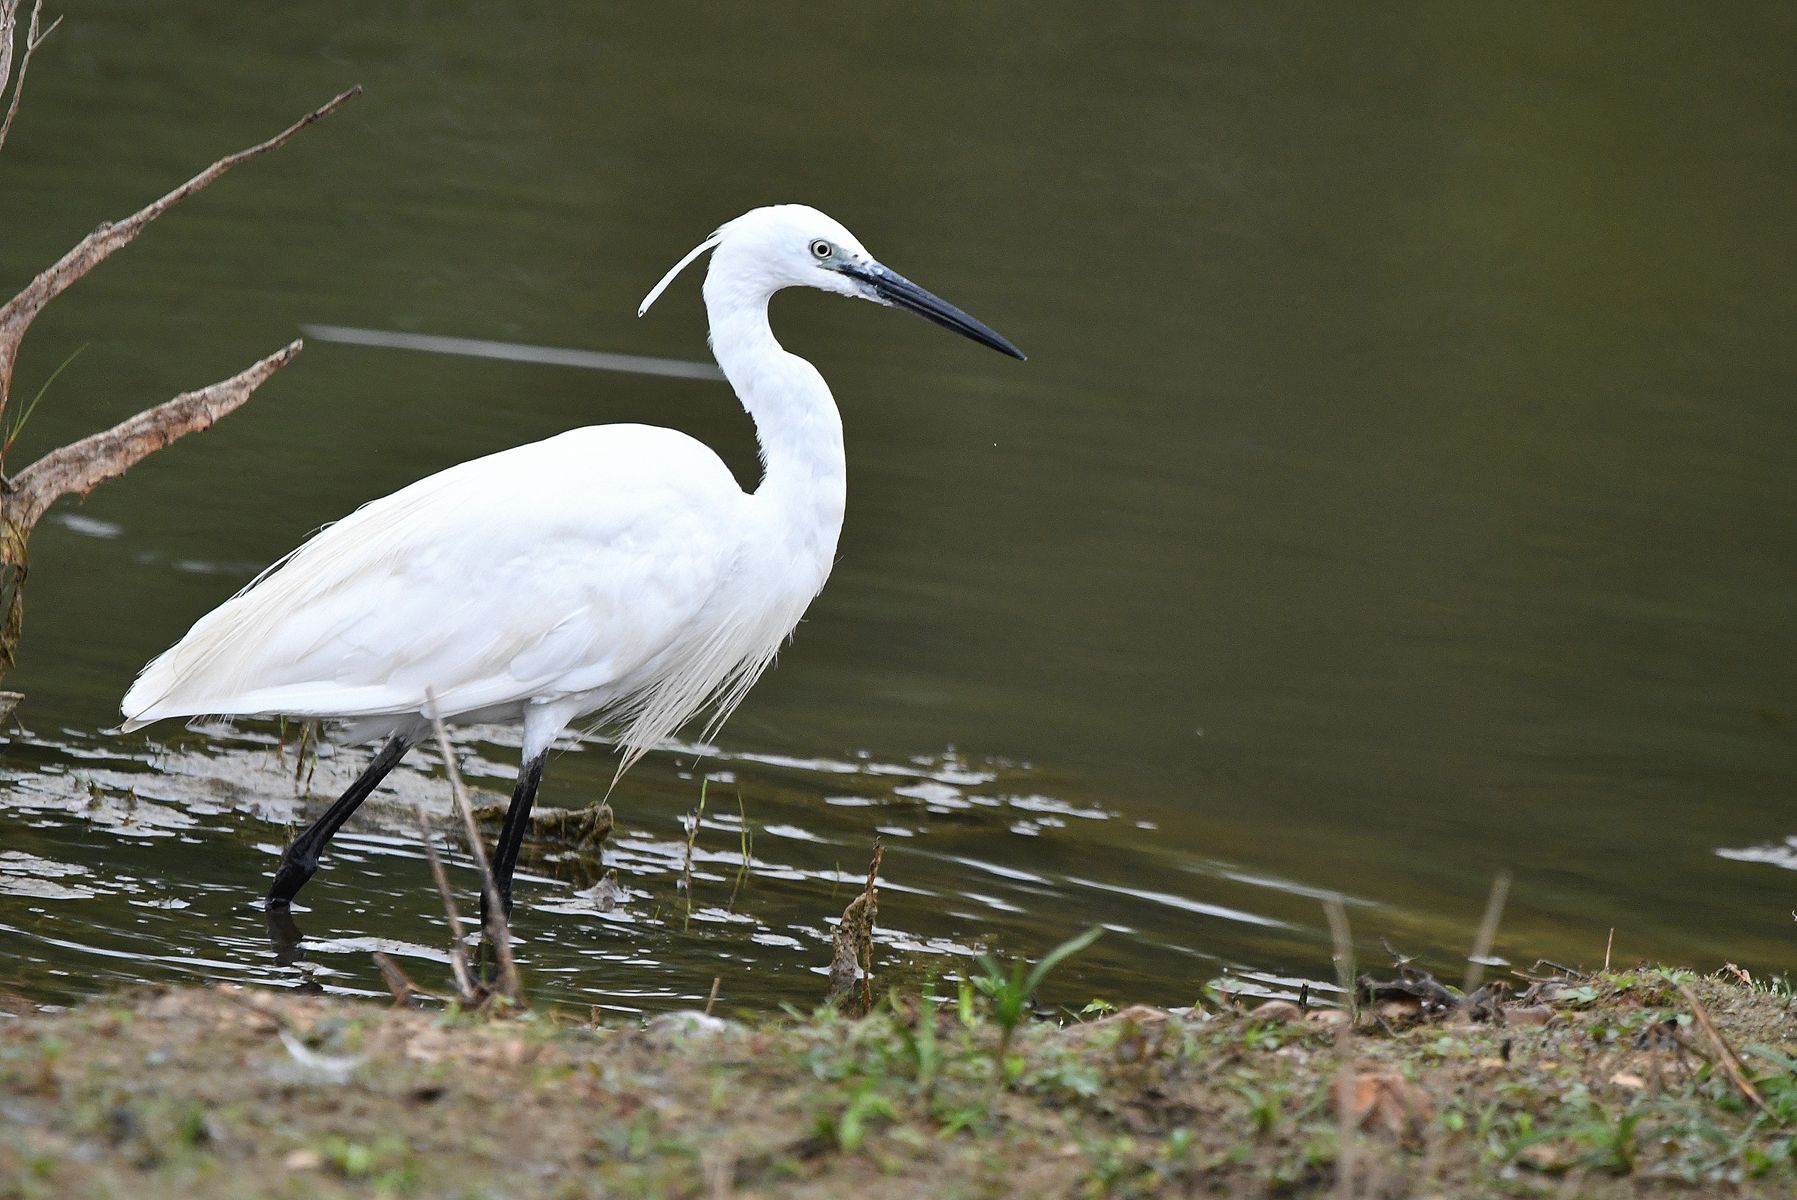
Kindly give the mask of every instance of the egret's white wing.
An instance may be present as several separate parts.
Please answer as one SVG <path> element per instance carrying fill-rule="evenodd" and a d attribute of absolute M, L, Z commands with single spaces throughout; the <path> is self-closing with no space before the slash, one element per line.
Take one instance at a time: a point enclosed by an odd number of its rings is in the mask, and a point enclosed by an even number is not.
<path fill-rule="evenodd" d="M 649 426 L 619 425 L 582 429 L 453 467 L 364 507 L 315 536 L 264 577 L 199 621 L 181 641 L 148 666 L 122 702 L 128 729 L 168 716 L 205 714 L 361 717 L 425 711 L 434 695 L 436 711 L 447 716 L 559 694 L 631 689 L 713 597 L 734 566 L 739 509 L 747 499 L 712 451 L 682 434 Z"/>

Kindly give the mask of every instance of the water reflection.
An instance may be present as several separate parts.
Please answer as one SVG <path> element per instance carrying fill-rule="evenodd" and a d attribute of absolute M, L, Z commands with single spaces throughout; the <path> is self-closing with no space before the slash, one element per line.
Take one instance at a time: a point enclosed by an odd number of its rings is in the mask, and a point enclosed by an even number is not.
<path fill-rule="evenodd" d="M 736 1004 L 814 1003 L 829 960 L 834 918 L 861 887 L 873 837 L 887 839 L 879 953 L 901 976 L 969 957 L 988 939 L 1037 947 L 1045 912 L 1079 924 L 1100 919 L 1125 939 L 1189 944 L 1191 916 L 1307 937 L 1296 922 L 1193 896 L 1244 891 L 1224 870 L 1181 871 L 1181 895 L 990 861 L 1004 837 L 1060 843 L 1071 861 L 1100 850 L 1117 813 L 1058 800 L 1036 789 L 1027 766 L 973 763 L 951 754 L 904 763 L 793 757 L 682 744 L 618 792 L 619 820 L 600 865 L 551 844 L 534 844 L 518 874 L 517 958 L 543 1000 L 636 1011 L 692 1002 L 719 975 Z M 402 766 L 336 841 L 315 888 L 288 922 L 260 911 L 260 889 L 289 831 L 354 775 L 360 752 L 336 750 L 302 769 L 274 732 L 214 726 L 146 755 L 104 743 L 26 736 L 16 743 L 44 758 L 39 768 L 0 775 L 11 791 L 0 825 L 18 849 L 0 855 L 0 913 L 33 998 L 61 1002 L 88 989 L 87 979 L 215 978 L 381 995 L 374 950 L 414 964 L 421 984 L 449 961 L 415 829 L 418 805 L 448 829 L 447 790 L 426 762 Z M 458 759 L 469 780 L 505 787 L 514 730 L 478 729 L 458 734 Z M 446 861 L 464 897 L 474 893 L 472 864 L 457 848 Z M 1190 991 L 1226 964 L 1207 953 L 1172 995 Z M 708 803 L 687 846 L 701 778 Z M 1280 890 L 1277 881 L 1255 878 L 1247 890 Z M 1134 956 L 1120 951 L 1107 974 Z"/>

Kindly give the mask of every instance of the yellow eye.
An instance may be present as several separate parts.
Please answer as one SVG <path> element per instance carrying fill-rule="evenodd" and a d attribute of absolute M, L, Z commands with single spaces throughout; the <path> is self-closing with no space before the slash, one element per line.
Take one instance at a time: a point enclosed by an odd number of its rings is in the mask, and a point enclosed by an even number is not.
<path fill-rule="evenodd" d="M 834 251 L 831 245 L 826 241 L 819 239 L 813 241 L 810 246 L 811 253 L 819 260 L 827 259 L 833 255 Z"/>

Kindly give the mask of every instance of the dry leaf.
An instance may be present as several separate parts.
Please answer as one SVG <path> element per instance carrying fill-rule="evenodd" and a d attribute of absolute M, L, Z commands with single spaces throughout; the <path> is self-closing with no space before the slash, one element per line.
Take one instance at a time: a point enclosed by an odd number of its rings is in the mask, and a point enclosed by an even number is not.
<path fill-rule="evenodd" d="M 1381 1129 L 1402 1140 L 1416 1137 L 1433 1114 L 1433 1105 L 1426 1093 L 1399 1073 L 1388 1071 L 1363 1071 L 1338 1082 L 1332 1097 L 1339 1113 L 1343 1110 L 1350 1123 L 1364 1129 Z"/>
<path fill-rule="evenodd" d="M 1504 1023 L 1513 1026 L 1546 1026 L 1553 1021 L 1555 1014 L 1552 1009 L 1544 1005 L 1509 1007 L 1502 1010 Z"/>
<path fill-rule="evenodd" d="M 1419 1020 L 1423 1011 L 1423 1001 L 1418 997 L 1406 995 L 1380 1000 L 1372 1011 L 1380 1020 L 1393 1025 L 1406 1025 Z"/>
<path fill-rule="evenodd" d="M 1543 1141 L 1526 1146 L 1516 1156 L 1518 1163 L 1533 1170 L 1549 1173 L 1562 1173 L 1572 1166 L 1576 1157 L 1573 1151 L 1566 1143 L 1558 1141 Z"/>

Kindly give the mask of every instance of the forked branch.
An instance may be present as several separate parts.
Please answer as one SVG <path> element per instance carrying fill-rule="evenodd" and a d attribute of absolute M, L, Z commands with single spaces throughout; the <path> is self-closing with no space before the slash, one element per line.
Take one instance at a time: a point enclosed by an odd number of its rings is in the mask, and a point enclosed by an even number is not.
<path fill-rule="evenodd" d="M 61 23 L 60 15 L 40 32 L 42 0 L 35 0 L 29 20 L 24 49 L 4 117 L 0 122 L 0 147 L 3 147 L 17 113 L 29 64 L 33 53 Z M 16 14 L 19 0 L 0 0 L 0 95 L 3 95 L 10 72 L 16 26 Z"/>
<path fill-rule="evenodd" d="M 232 377 L 153 407 L 103 432 L 49 452 L 10 480 L 5 473 L 5 453 L 24 421 L 16 418 L 0 444 L 0 676 L 12 666 L 22 624 L 23 588 L 28 572 L 28 538 L 34 525 L 57 498 L 70 494 L 84 495 L 105 480 L 121 474 L 146 456 L 184 435 L 204 429 L 245 402 L 257 388 L 296 355 L 303 345 L 297 340 Z M 144 230 L 149 223 L 238 164 L 282 146 L 298 132 L 331 113 L 363 90 L 358 86 L 339 95 L 266 141 L 218 160 L 180 186 L 119 222 L 102 224 L 0 308 L 0 422 L 3 426 L 19 346 L 32 322 L 50 301 Z M 0 126 L 0 145 L 11 128 L 30 55 L 56 25 L 40 29 L 42 0 L 35 0 L 15 78 L 12 73 L 21 0 L 0 0 L 0 99 L 10 79 L 13 85 Z"/>
<path fill-rule="evenodd" d="M 135 239 L 148 224 L 170 208 L 198 192 L 240 163 L 282 146 L 299 131 L 325 117 L 362 92 L 359 84 L 331 100 L 268 140 L 221 159 L 170 192 L 121 221 L 102 224 L 55 263 L 40 274 L 0 310 L 0 414 L 4 413 L 6 400 L 9 395 L 17 349 L 29 325 L 45 305 L 121 247 Z"/>

